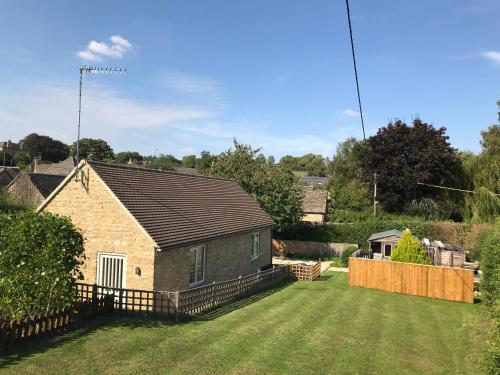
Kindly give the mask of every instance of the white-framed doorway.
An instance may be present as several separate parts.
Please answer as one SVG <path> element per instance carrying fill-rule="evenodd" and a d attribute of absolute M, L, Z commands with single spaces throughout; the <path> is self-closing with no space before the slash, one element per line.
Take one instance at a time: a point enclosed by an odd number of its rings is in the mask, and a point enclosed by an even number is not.
<path fill-rule="evenodd" d="M 97 254 L 97 275 L 96 279 L 97 285 L 106 288 L 126 288 L 126 263 L 127 259 L 126 255 L 122 254 L 99 252 Z"/>

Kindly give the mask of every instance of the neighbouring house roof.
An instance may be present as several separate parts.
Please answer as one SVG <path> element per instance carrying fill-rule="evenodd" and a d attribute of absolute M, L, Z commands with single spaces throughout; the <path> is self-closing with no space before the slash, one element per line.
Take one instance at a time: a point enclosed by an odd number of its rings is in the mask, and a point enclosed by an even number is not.
<path fill-rule="evenodd" d="M 12 182 L 20 172 L 19 168 L 15 167 L 0 167 L 0 189 L 4 188 Z"/>
<path fill-rule="evenodd" d="M 260 208 L 256 201 L 241 188 L 235 181 L 127 166 L 110 164 L 92 161 L 86 161 L 90 166 L 162 250 L 164 249 L 257 229 L 274 225 L 270 216 Z"/>
<path fill-rule="evenodd" d="M 327 177 L 307 176 L 300 176 L 299 179 L 299 181 L 305 184 L 313 186 L 317 186 L 326 185 L 328 181 L 328 179 Z"/>
<path fill-rule="evenodd" d="M 316 190 L 309 186 L 305 188 L 303 202 L 302 206 L 304 213 L 316 213 L 325 214 L 327 209 L 327 205 L 328 195 L 327 191 L 323 190 Z"/>
<path fill-rule="evenodd" d="M 175 171 L 179 173 L 194 175 L 199 175 L 199 174 L 196 168 L 181 167 L 177 167 L 176 169 L 175 167 Z"/>
<path fill-rule="evenodd" d="M 394 229 L 395 230 L 390 230 L 373 234 L 368 238 L 368 241 L 373 241 L 384 238 L 392 236 L 400 237 L 402 236 L 402 232 Z"/>
<path fill-rule="evenodd" d="M 32 183 L 42 195 L 45 199 L 49 196 L 64 179 L 64 176 L 45 174 L 27 173 L 28 177 Z"/>
<path fill-rule="evenodd" d="M 64 160 L 57 163 L 43 163 L 37 162 L 35 163 L 34 172 L 40 174 L 48 174 L 55 175 L 64 176 L 68 175 L 71 170 L 75 167 L 75 161 L 73 157 L 69 157 Z"/>

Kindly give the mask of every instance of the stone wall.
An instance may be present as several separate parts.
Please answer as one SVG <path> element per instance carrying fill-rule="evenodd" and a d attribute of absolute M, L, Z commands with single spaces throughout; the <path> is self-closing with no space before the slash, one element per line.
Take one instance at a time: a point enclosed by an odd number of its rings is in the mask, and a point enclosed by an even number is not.
<path fill-rule="evenodd" d="M 20 173 L 22 174 L 6 188 L 6 192 L 14 199 L 26 205 L 35 207 L 39 205 L 43 202 L 44 198 L 37 188 L 33 185 L 26 173 Z"/>
<path fill-rule="evenodd" d="M 281 240 L 272 239 L 272 242 L 274 255 L 292 255 L 295 257 L 318 258 L 323 258 L 336 256 L 340 256 L 342 252 L 346 247 L 351 246 L 359 247 L 355 244 L 341 243 L 330 243 L 307 241 Z"/>
<path fill-rule="evenodd" d="M 205 245 L 205 271 L 204 282 L 197 285 L 202 285 L 216 281 L 222 281 L 235 278 L 256 272 L 260 268 L 272 263 L 271 238 L 271 228 L 259 230 L 260 244 L 260 253 L 257 259 L 251 261 L 251 249 L 252 245 L 251 236 L 252 232 L 216 239 L 189 246 L 185 246 L 166 250 L 156 254 L 155 266 L 154 289 L 159 290 L 180 290 L 189 288 L 189 277 L 190 249 L 196 246 Z"/>
<path fill-rule="evenodd" d="M 83 166 L 83 171 L 88 178 L 76 180 L 72 178 L 65 186 L 43 210 L 56 214 L 70 217 L 73 223 L 81 229 L 86 240 L 85 247 L 86 260 L 83 269 L 86 284 L 96 282 L 97 260 L 97 252 L 121 254 L 127 255 L 126 266 L 126 288 L 151 290 L 153 286 L 154 262 L 155 252 L 154 243 L 128 212 L 121 205 L 118 200 L 109 190 L 93 170 L 87 166 Z M 140 275 L 135 274 L 136 266 L 140 268 Z"/>

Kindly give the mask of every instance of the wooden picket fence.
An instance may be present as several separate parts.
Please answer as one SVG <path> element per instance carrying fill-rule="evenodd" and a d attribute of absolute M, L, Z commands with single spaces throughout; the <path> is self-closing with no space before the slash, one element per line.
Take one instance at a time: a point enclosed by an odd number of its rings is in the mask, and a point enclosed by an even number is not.
<path fill-rule="evenodd" d="M 65 332 L 75 328 L 92 319 L 97 315 L 113 310 L 113 295 L 108 295 L 98 299 L 82 302 L 78 302 L 70 306 L 60 309 L 53 310 L 46 313 L 20 319 L 0 322 L 0 352 L 8 350 L 21 343 L 27 340 Z"/>
<path fill-rule="evenodd" d="M 358 286 L 411 295 L 430 297 L 440 299 L 470 303 L 474 303 L 474 272 L 471 270 L 455 268 L 377 260 L 350 257 L 349 262 L 349 272 L 348 277 L 350 286 Z"/>
<path fill-rule="evenodd" d="M 289 272 L 289 276 L 298 280 L 307 280 L 312 281 L 320 277 L 321 271 L 321 262 L 317 262 L 313 264 L 298 263 L 294 263 L 288 264 Z"/>

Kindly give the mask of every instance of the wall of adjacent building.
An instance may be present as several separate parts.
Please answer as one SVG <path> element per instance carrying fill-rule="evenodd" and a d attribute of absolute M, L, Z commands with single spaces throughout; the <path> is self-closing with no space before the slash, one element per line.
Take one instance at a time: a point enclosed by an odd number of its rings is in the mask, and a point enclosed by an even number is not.
<path fill-rule="evenodd" d="M 120 204 L 116 197 L 112 194 L 93 170 L 88 166 L 84 166 L 83 171 L 86 177 L 77 180 L 73 177 L 44 208 L 45 211 L 60 215 L 68 216 L 77 227 L 81 229 L 86 240 L 85 245 L 85 251 L 86 259 L 83 267 L 84 283 L 96 283 L 97 263 L 97 253 L 102 252 L 126 255 L 126 288 L 151 290 L 153 288 L 155 248 L 154 243 L 126 210 Z M 140 268 L 140 275 L 135 274 L 136 267 Z"/>
<path fill-rule="evenodd" d="M 42 203 L 44 199 L 43 195 L 40 192 L 33 184 L 26 173 L 22 173 L 6 187 L 6 192 L 13 198 L 18 201 L 30 206 L 36 207 Z"/>
<path fill-rule="evenodd" d="M 217 281 L 221 281 L 235 278 L 256 272 L 262 267 L 272 263 L 272 227 L 259 230 L 260 244 L 259 258 L 251 260 L 252 241 L 251 232 L 216 239 L 189 246 L 169 249 L 156 254 L 155 266 L 154 289 L 159 290 L 175 291 L 189 288 L 190 249 L 200 245 L 205 245 L 205 273 L 204 282 L 198 285 L 203 285 Z"/>

